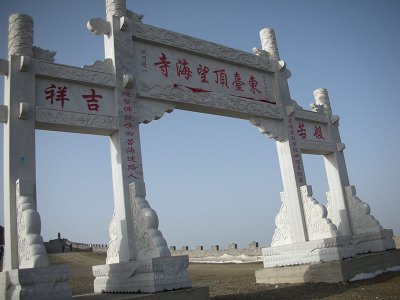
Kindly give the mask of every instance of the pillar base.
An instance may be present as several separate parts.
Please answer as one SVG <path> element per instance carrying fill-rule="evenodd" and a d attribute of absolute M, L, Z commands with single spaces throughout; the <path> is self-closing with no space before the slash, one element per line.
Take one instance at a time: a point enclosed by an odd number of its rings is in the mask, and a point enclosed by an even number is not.
<path fill-rule="evenodd" d="M 69 275 L 69 270 L 67 266 L 49 266 L 47 267 L 42 267 L 22 269 L 17 269 L 6 271 L 0 273 L 0 298 L 8 300 L 26 299 L 27 300 L 51 300 L 53 299 L 68 300 L 72 299 L 71 290 L 68 283 Z"/>
<path fill-rule="evenodd" d="M 353 246 L 354 244 L 356 254 L 360 254 L 367 253 L 384 251 L 396 248 L 395 243 L 393 239 L 393 231 L 390 229 L 385 229 L 380 231 L 363 233 L 353 235 Z"/>
<path fill-rule="evenodd" d="M 128 262 L 93 266 L 93 275 L 95 276 L 94 285 L 94 292 L 97 293 L 152 293 L 170 290 L 188 288 L 192 286 L 190 277 L 187 268 L 189 264 L 188 256 L 176 256 L 172 257 L 168 257 L 152 258 L 144 260 L 139 260 Z"/>
<path fill-rule="evenodd" d="M 390 271 L 392 268 L 400 265 L 400 250 L 392 250 L 383 252 L 358 255 L 355 257 L 347 259 L 321 263 L 316 263 L 292 266 L 269 268 L 265 268 L 260 270 L 256 270 L 255 274 L 257 283 L 271 284 L 292 283 L 325 282 L 329 283 L 346 282 L 363 278 L 368 278 L 369 273 L 372 276 L 386 271 Z"/>
<path fill-rule="evenodd" d="M 266 268 L 271 267 L 295 265 L 315 263 L 339 260 L 355 256 L 354 248 L 352 245 L 352 237 L 333 237 L 331 238 L 305 242 L 264 248 L 262 249 L 264 266 Z"/>

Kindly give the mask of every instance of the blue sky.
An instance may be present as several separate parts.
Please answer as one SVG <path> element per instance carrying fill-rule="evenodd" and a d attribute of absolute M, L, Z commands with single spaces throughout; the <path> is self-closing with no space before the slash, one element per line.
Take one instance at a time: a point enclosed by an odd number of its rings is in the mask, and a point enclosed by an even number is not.
<path fill-rule="evenodd" d="M 385 228 L 393 228 L 396 234 L 400 234 L 400 200 L 399 159 L 400 140 L 398 130 L 400 67 L 400 2 L 387 0 L 379 1 L 358 0 L 348 1 L 236 1 L 183 1 L 127 0 L 129 9 L 145 16 L 143 22 L 249 52 L 254 46 L 260 48 L 258 31 L 265 27 L 275 28 L 281 59 L 286 61 L 292 73 L 289 83 L 292 98 L 305 108 L 311 103 L 313 90 L 322 87 L 328 88 L 333 112 L 339 115 L 342 141 L 346 144 L 345 154 L 351 184 L 356 186 L 359 197 L 370 205 L 372 213 Z M 257 241 L 264 246 L 269 245 L 275 227 L 274 218 L 279 210 L 282 185 L 275 144 L 247 121 L 180 111 L 175 111 L 159 120 L 141 127 L 144 172 L 148 195 L 147 199 L 159 215 L 160 227 L 169 245 L 209 246 L 215 243 L 225 247 L 234 241 L 244 248 L 249 242 Z M 111 172 L 108 137 L 36 131 L 37 181 L 37 201 L 42 220 L 42 234 L 45 240 L 56 237 L 58 232 L 71 240 L 93 243 L 108 243 L 108 225 L 113 208 Z M 2 0 L 0 4 L 0 58 L 7 58 L 7 38 L 8 16 L 16 11 L 30 14 L 35 20 L 35 46 L 57 51 L 56 63 L 81 66 L 104 58 L 103 39 L 86 30 L 86 22 L 91 18 L 105 16 L 104 1 L 40 1 Z M 307 182 L 313 186 L 315 199 L 326 204 L 327 183 L 322 157 L 304 155 Z M 4 223 L 1 206 L 0 223 Z M 2 144 L 3 134 L 0 130 L 0 140 Z M 4 85 L 0 83 L 0 96 Z"/>

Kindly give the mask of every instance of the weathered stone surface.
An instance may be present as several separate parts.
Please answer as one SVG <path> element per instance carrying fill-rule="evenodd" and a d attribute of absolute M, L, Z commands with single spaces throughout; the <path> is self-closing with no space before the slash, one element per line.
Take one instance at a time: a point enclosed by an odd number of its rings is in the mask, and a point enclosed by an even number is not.
<path fill-rule="evenodd" d="M 68 283 L 69 275 L 69 269 L 65 266 L 52 266 L 48 267 L 39 267 L 24 269 L 15 269 L 10 271 L 0 272 L 0 298 L 7 300 L 21 299 L 32 300 L 51 300 L 55 299 L 66 300 L 70 300 L 72 297 L 71 291 Z"/>
<path fill-rule="evenodd" d="M 187 256 L 177 256 L 173 257 L 168 257 L 152 258 L 144 260 L 139 260 L 128 262 L 93 266 L 93 275 L 95 276 L 94 285 L 94 293 L 106 292 L 121 293 L 132 293 L 137 292 L 154 293 L 169 290 L 187 288 L 191 287 L 191 280 L 187 270 L 189 263 Z"/>
<path fill-rule="evenodd" d="M 365 273 L 374 273 L 377 271 L 384 271 L 392 267 L 400 266 L 400 250 L 388 251 L 361 255 L 345 260 L 337 260 L 329 262 L 307 264 L 302 265 L 279 267 L 269 267 L 256 271 L 256 282 L 269 284 L 288 283 L 324 282 L 334 283 L 339 282 L 348 282 L 358 274 Z"/>

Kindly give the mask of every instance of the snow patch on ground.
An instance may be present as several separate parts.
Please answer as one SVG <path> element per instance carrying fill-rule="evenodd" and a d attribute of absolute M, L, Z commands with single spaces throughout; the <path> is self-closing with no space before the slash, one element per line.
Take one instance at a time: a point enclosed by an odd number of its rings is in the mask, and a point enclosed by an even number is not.
<path fill-rule="evenodd" d="M 244 254 L 238 255 L 240 256 L 235 256 L 227 254 L 223 254 L 223 255 L 216 257 L 217 256 L 212 256 L 200 258 L 190 258 L 189 260 L 190 262 L 199 263 L 246 263 L 261 262 L 262 260 L 262 256 L 249 256 Z"/>
<path fill-rule="evenodd" d="M 372 273 L 361 273 L 356 275 L 348 281 L 351 281 L 349 282 L 355 281 L 367 279 L 373 278 L 374 277 L 385 272 L 393 272 L 400 271 L 400 266 L 395 266 L 390 268 L 389 268 L 384 271 L 383 270 L 379 270 Z"/>

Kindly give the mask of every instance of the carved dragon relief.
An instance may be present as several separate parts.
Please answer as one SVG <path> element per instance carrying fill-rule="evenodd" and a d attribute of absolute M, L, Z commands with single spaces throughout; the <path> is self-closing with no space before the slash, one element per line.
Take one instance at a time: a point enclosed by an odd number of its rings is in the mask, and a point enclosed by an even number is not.
<path fill-rule="evenodd" d="M 252 124 L 256 126 L 262 134 L 266 134 L 268 137 L 277 141 L 280 142 L 284 141 L 287 137 L 287 134 L 283 123 L 282 120 L 267 119 L 261 118 L 257 118 L 251 117 L 249 120 Z"/>

